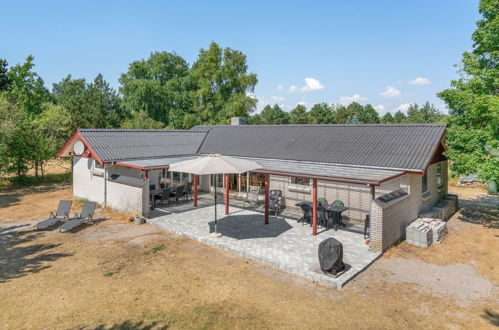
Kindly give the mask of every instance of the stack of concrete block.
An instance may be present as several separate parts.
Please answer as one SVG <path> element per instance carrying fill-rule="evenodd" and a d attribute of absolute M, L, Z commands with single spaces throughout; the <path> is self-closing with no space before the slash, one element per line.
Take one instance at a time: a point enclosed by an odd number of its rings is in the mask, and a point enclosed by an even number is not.
<path fill-rule="evenodd" d="M 409 226 L 406 227 L 406 239 L 407 243 L 417 246 L 422 247 L 427 247 L 431 245 L 433 236 L 432 230 L 431 226 L 418 220 L 413 221 Z"/>
<path fill-rule="evenodd" d="M 432 229 L 432 241 L 435 243 L 441 243 L 447 235 L 448 234 L 446 222 L 441 220 L 442 219 L 428 218 L 424 218 L 416 220 L 429 225 Z"/>

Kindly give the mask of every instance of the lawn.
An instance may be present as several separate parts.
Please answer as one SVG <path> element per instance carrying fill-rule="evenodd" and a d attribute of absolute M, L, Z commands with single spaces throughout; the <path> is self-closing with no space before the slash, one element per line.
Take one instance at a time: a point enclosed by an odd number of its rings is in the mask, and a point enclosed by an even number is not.
<path fill-rule="evenodd" d="M 475 188 L 452 188 L 467 198 L 467 216 L 461 219 L 457 213 L 449 222 L 450 234 L 442 244 L 434 244 L 428 249 L 417 248 L 403 243 L 391 249 L 379 260 L 341 290 L 321 285 L 273 268 L 161 230 L 149 224 L 137 225 L 128 222 L 128 216 L 99 208 L 97 216 L 102 220 L 72 233 L 36 232 L 28 224 L 44 217 L 55 207 L 59 199 L 71 198 L 71 187 L 66 184 L 44 184 L 19 188 L 11 188 L 0 192 L 0 306 L 1 328 L 12 329 L 26 328 L 91 329 L 221 328 L 446 328 L 491 328 L 499 322 L 498 286 L 499 280 L 499 236 L 497 208 L 482 205 L 474 206 L 473 201 L 483 190 Z"/>

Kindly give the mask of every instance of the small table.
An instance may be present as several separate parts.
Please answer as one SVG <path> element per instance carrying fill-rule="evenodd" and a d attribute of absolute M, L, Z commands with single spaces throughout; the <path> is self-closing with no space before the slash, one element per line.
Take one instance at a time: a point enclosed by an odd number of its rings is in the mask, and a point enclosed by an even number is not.
<path fill-rule="evenodd" d="M 342 222 L 342 218 L 341 213 L 349 209 L 348 207 L 342 206 L 327 205 L 322 208 L 327 211 L 329 216 L 329 212 L 333 213 L 333 226 L 336 231 L 340 225 L 343 226 L 347 226 Z"/>

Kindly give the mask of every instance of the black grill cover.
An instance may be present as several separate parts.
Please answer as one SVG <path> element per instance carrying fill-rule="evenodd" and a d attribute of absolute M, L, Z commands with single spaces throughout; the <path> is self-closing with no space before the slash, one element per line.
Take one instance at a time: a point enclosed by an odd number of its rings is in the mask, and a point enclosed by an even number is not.
<path fill-rule="evenodd" d="M 343 250 L 342 243 L 335 239 L 331 237 L 326 239 L 319 244 L 318 253 L 320 264 L 321 269 L 326 272 L 328 272 L 335 275 L 339 272 L 343 270 L 345 266 L 343 262 Z"/>

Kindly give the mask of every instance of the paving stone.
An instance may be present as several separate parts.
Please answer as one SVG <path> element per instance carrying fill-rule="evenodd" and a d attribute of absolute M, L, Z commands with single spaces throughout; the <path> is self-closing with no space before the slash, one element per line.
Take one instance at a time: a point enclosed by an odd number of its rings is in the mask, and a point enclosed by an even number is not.
<path fill-rule="evenodd" d="M 148 220 L 148 222 L 170 231 L 245 257 L 267 263 L 286 272 L 300 275 L 321 283 L 341 287 L 380 256 L 379 252 L 370 251 L 364 243 L 363 234 L 342 230 L 326 230 L 315 236 L 311 235 L 311 227 L 302 225 L 295 220 L 278 217 L 271 217 L 268 225 L 264 224 L 262 213 L 231 206 L 229 216 L 224 216 L 224 205 L 218 205 L 217 212 L 221 218 L 217 221 L 217 229 L 223 236 L 219 238 L 213 238 L 208 235 L 214 231 L 213 206 L 207 206 L 179 211 L 174 207 L 168 212 L 161 212 L 159 216 Z M 330 278 L 320 272 L 317 248 L 320 242 L 329 237 L 333 237 L 343 243 L 344 262 L 352 267 L 346 272 L 337 278 Z"/>

